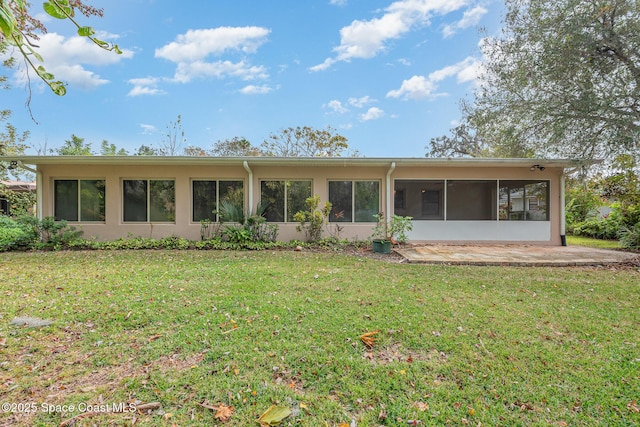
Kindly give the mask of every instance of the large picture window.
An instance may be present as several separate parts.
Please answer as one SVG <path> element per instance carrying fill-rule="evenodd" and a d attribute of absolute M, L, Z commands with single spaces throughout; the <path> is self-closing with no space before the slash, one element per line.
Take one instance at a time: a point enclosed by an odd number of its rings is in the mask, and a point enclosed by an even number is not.
<path fill-rule="evenodd" d="M 380 186 L 378 181 L 329 181 L 329 202 L 333 205 L 329 217 L 329 222 L 375 222 L 374 215 L 378 214 L 380 209 Z"/>
<path fill-rule="evenodd" d="M 59 220 L 89 222 L 100 222 L 105 221 L 105 180 L 74 180 L 54 180 L 54 219 Z"/>
<path fill-rule="evenodd" d="M 446 220 L 465 220 L 469 221 L 480 220 L 497 220 L 497 181 L 493 180 L 447 180 L 447 195 Z"/>
<path fill-rule="evenodd" d="M 444 220 L 444 180 L 396 180 L 394 183 L 394 214 L 402 216 L 410 216 L 415 220 Z"/>
<path fill-rule="evenodd" d="M 123 220 L 126 222 L 175 222 L 175 180 L 123 180 Z"/>
<path fill-rule="evenodd" d="M 531 221 L 549 221 L 548 205 L 549 193 L 549 181 L 514 181 L 500 180 L 500 187 L 499 212 L 499 220 L 518 221 L 518 220 Z"/>
<path fill-rule="evenodd" d="M 294 214 L 299 211 L 306 210 L 306 199 L 312 196 L 312 184 L 311 180 L 288 181 L 282 180 L 261 181 L 261 203 L 265 208 L 264 217 L 270 222 L 292 222 Z"/>
<path fill-rule="evenodd" d="M 193 206 L 192 219 L 195 223 L 204 220 L 216 221 L 220 219 L 216 214 L 221 204 L 230 204 L 236 206 L 242 213 L 244 210 L 244 183 L 240 180 L 194 180 L 192 183 L 192 200 Z"/>

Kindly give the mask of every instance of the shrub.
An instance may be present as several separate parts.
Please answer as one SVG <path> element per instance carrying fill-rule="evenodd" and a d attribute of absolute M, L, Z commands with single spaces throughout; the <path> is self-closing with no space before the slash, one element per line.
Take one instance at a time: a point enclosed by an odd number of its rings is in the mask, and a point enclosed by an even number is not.
<path fill-rule="evenodd" d="M 409 216 L 405 216 L 393 215 L 388 224 L 382 212 L 381 212 L 373 216 L 377 220 L 377 224 L 374 228 L 371 238 L 389 241 L 393 243 L 405 243 L 408 239 L 407 232 L 412 230 L 413 226 L 412 220 L 413 218 Z"/>
<path fill-rule="evenodd" d="M 296 228 L 298 232 L 304 231 L 306 239 L 309 242 L 318 241 L 321 237 L 324 225 L 327 223 L 327 219 L 333 205 L 329 202 L 325 202 L 324 206 L 320 210 L 320 196 L 315 196 L 307 198 L 305 202 L 308 210 L 295 213 L 293 219 L 300 224 Z"/>
<path fill-rule="evenodd" d="M 278 224 L 268 224 L 264 215 L 267 207 L 259 204 L 255 213 L 249 212 L 245 213 L 238 205 L 229 201 L 224 201 L 220 203 L 219 217 L 221 223 L 228 222 L 233 222 L 234 224 L 223 225 L 220 234 L 223 240 L 244 246 L 250 242 L 275 242 L 277 238 L 278 228 Z"/>
<path fill-rule="evenodd" d="M 623 248 L 630 249 L 640 249 L 640 223 L 636 223 L 633 227 L 625 227 L 620 234 L 620 243 Z"/>
<path fill-rule="evenodd" d="M 27 233 L 23 230 L 17 222 L 6 216 L 0 216 L 0 251 L 6 251 L 17 248 L 23 245 L 28 239 Z"/>

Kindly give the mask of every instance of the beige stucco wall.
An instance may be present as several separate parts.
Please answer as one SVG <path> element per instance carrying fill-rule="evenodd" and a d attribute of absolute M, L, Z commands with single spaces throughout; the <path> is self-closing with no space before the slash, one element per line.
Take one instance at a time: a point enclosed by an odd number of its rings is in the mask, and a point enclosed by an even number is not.
<path fill-rule="evenodd" d="M 165 165 L 161 166 L 137 165 L 114 166 L 106 165 L 38 165 L 38 169 L 42 174 L 42 197 L 40 201 L 43 216 L 53 216 L 53 179 L 104 179 L 106 183 L 106 223 L 78 223 L 87 236 L 94 236 L 103 241 L 131 235 L 157 238 L 176 234 L 197 241 L 200 237 L 200 224 L 192 222 L 191 179 L 243 180 L 245 184 L 245 207 L 249 202 L 249 173 L 241 166 Z M 560 245 L 560 184 L 561 168 L 547 168 L 543 171 L 531 171 L 527 168 L 494 167 L 419 167 L 397 166 L 391 175 L 391 191 L 394 179 L 467 179 L 550 180 L 550 211 L 549 236 L 547 240 L 533 239 L 531 243 Z M 391 165 L 384 167 L 360 166 L 308 166 L 300 167 L 255 165 L 249 162 L 253 177 L 253 209 L 260 199 L 260 184 L 261 180 L 286 179 L 312 179 L 313 193 L 319 195 L 324 203 L 328 196 L 328 181 L 336 179 L 351 180 L 365 179 L 379 181 L 381 193 L 380 210 L 384 212 L 386 205 L 386 177 Z M 122 219 L 122 179 L 175 179 L 176 215 L 175 223 L 125 223 Z M 349 224 L 341 223 L 344 228 L 340 237 L 365 239 L 370 236 L 374 223 L 359 223 Z M 303 235 L 295 230 L 296 224 L 279 224 L 279 240 L 302 239 Z M 439 227 L 448 227 L 455 232 L 456 225 L 454 221 L 428 221 Z M 475 241 L 472 226 L 468 241 L 457 237 L 453 241 L 460 243 Z M 420 240 L 427 240 L 430 236 L 415 236 Z M 488 221 L 477 221 L 478 227 Z M 525 238 L 519 242 L 530 242 Z M 390 191 L 392 201 L 394 192 Z"/>

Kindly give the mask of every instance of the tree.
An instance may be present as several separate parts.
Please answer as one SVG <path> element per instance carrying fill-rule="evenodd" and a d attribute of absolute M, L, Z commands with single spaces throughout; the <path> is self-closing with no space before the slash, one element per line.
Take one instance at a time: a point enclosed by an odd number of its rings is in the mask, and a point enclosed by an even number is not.
<path fill-rule="evenodd" d="M 234 138 L 219 141 L 215 143 L 211 153 L 213 156 L 228 157 L 256 156 L 261 155 L 260 149 L 252 145 L 249 141 L 242 137 L 232 137 Z"/>
<path fill-rule="evenodd" d="M 535 156 L 533 150 L 525 146 L 518 141 L 509 140 L 507 144 L 503 140 L 491 143 L 487 143 L 477 130 L 466 120 L 450 130 L 451 136 L 446 135 L 430 139 L 430 145 L 425 147 L 428 151 L 425 157 L 469 157 L 480 158 L 484 157 L 499 158 L 526 158 Z"/>
<path fill-rule="evenodd" d="M 442 136 L 431 139 L 430 146 L 424 147 L 429 150 L 425 157 L 485 157 L 488 151 L 487 145 L 478 137 L 476 132 L 466 122 L 458 125 L 450 130 L 451 136 Z"/>
<path fill-rule="evenodd" d="M 165 139 L 162 141 L 160 149 L 158 151 L 158 155 L 169 156 L 174 156 L 180 153 L 183 143 L 186 143 L 185 133 L 182 127 L 181 120 L 181 115 L 178 115 L 176 122 L 171 122 L 167 125 L 166 130 Z"/>
<path fill-rule="evenodd" d="M 142 156 L 155 156 L 159 155 L 158 149 L 143 144 L 139 147 L 135 153 L 135 155 Z"/>
<path fill-rule="evenodd" d="M 0 157 L 23 154 L 27 146 L 24 142 L 29 138 L 29 131 L 19 133 L 15 127 L 8 122 L 11 115 L 11 110 L 2 110 L 0 113 L 0 123 L 5 122 L 5 128 L 3 132 L 0 132 Z M 0 162 L 0 179 L 5 181 L 8 177 L 8 174 L 10 170 L 10 163 L 2 161 L 4 162 Z"/>
<path fill-rule="evenodd" d="M 186 156 L 199 157 L 203 157 L 208 155 L 207 151 L 201 147 L 189 145 L 183 149 L 183 154 Z"/>
<path fill-rule="evenodd" d="M 93 155 L 90 143 L 85 143 L 85 139 L 72 134 L 70 140 L 65 140 L 65 144 L 61 147 L 55 150 L 58 155 Z"/>
<path fill-rule="evenodd" d="M 475 102 L 463 109 L 471 126 L 487 141 L 504 146 L 516 144 L 540 156 L 552 156 L 613 159 L 619 154 L 640 155 L 640 23 L 640 8 L 637 1 L 620 0 L 587 1 L 581 0 L 507 0 L 503 34 L 496 38 L 487 38 L 484 48 L 486 60 L 483 82 L 475 94 Z"/>
<path fill-rule="evenodd" d="M 129 154 L 124 148 L 118 149 L 114 143 L 110 143 L 106 140 L 102 140 L 101 146 L 100 155 L 105 156 L 125 156 Z"/>
<path fill-rule="evenodd" d="M 307 126 L 301 127 L 299 126 L 295 128 L 290 127 L 281 131 L 279 134 L 271 134 L 268 139 L 261 144 L 261 150 L 265 155 L 281 157 L 339 157 L 343 154 L 350 156 L 354 156 L 358 153 L 347 153 L 348 147 L 347 138 L 341 135 L 337 134 L 335 130 L 329 126 L 325 129 L 318 130 Z"/>
<path fill-rule="evenodd" d="M 35 61 L 42 63 L 43 59 L 38 52 L 37 47 L 38 33 L 46 34 L 46 29 L 41 21 L 34 16 L 30 11 L 31 4 L 26 0 L 1 0 L 0 5 L 0 47 L 10 45 L 17 49 L 27 65 L 50 87 L 53 92 L 59 95 L 66 95 L 66 87 L 64 83 L 55 79 L 54 75 L 46 71 L 45 66 L 37 65 Z M 108 43 L 95 37 L 95 30 L 91 27 L 81 25 L 76 19 L 76 10 L 87 17 L 103 15 L 103 10 L 86 5 L 82 0 L 48 0 L 43 3 L 44 12 L 51 17 L 63 20 L 68 20 L 76 27 L 78 35 L 89 39 L 101 48 L 121 55 L 122 52 L 117 45 Z"/>

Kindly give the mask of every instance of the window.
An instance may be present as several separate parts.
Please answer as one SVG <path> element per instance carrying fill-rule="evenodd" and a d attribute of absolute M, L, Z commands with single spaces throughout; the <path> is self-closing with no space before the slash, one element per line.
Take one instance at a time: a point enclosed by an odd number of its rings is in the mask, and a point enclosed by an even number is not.
<path fill-rule="evenodd" d="M 447 180 L 447 197 L 446 220 L 497 220 L 497 184 L 496 180 L 478 181 Z"/>
<path fill-rule="evenodd" d="M 244 211 L 244 200 L 243 181 L 239 180 L 230 180 L 226 181 L 220 180 L 194 180 L 192 183 L 192 199 L 193 207 L 192 218 L 194 222 L 198 222 L 202 220 L 207 220 L 214 221 L 218 220 L 216 214 L 219 203 L 230 203 L 236 206 L 242 211 Z"/>
<path fill-rule="evenodd" d="M 126 222 L 175 222 L 175 180 L 123 180 L 123 220 Z"/>
<path fill-rule="evenodd" d="M 549 196 L 549 181 L 512 181 L 500 180 L 500 187 L 499 212 L 499 219 L 510 221 L 516 220 L 535 221 L 549 221 L 549 213 L 547 208 Z"/>
<path fill-rule="evenodd" d="M 329 222 L 375 222 L 374 215 L 379 213 L 380 208 L 379 181 L 329 181 L 329 201 L 332 205 L 332 209 L 329 217 Z"/>
<path fill-rule="evenodd" d="M 306 210 L 306 199 L 312 196 L 312 183 L 310 180 L 296 181 L 286 181 L 261 181 L 261 203 L 265 208 L 265 218 L 270 222 L 292 222 L 294 214 L 299 211 Z"/>
<path fill-rule="evenodd" d="M 394 185 L 394 214 L 402 216 L 410 216 L 415 220 L 444 220 L 444 181 L 420 180 L 395 180 Z"/>
<path fill-rule="evenodd" d="M 56 220 L 76 221 L 87 222 L 99 222 L 105 220 L 105 180 L 77 180 L 54 180 L 54 216 Z"/>

